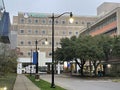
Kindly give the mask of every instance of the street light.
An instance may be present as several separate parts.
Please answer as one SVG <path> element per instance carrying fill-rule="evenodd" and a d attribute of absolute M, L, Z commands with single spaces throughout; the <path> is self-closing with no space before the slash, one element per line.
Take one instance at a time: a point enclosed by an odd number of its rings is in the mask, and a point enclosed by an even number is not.
<path fill-rule="evenodd" d="M 51 88 L 55 88 L 54 79 L 54 19 L 58 18 L 64 15 L 65 14 L 70 14 L 70 20 L 69 20 L 71 24 L 73 21 L 73 17 L 72 19 L 73 15 L 72 12 L 66 12 L 62 14 L 61 14 L 58 16 L 54 16 L 54 14 L 53 12 L 51 17 L 48 18 L 52 19 L 52 77 Z"/>
<path fill-rule="evenodd" d="M 32 74 L 32 48 L 31 50 L 31 58 L 30 69 L 30 77 Z"/>
<path fill-rule="evenodd" d="M 70 23 L 73 23 L 74 19 L 72 18 L 73 16 L 72 12 L 65 12 L 63 13 L 58 16 L 54 16 L 54 14 L 53 12 L 51 17 L 47 17 L 50 18 L 52 21 L 52 77 L 51 88 L 55 88 L 54 79 L 54 19 L 58 18 L 64 15 L 65 14 L 70 14 L 70 20 L 69 18 Z M 37 58 L 36 56 L 37 60 L 36 69 L 36 73 L 38 73 L 38 56 L 37 47 L 38 41 L 36 39 L 35 43 L 36 47 Z M 26 12 L 24 15 L 25 18 L 28 18 L 29 16 Z M 41 40 L 40 39 L 40 41 L 41 41 Z"/>
<path fill-rule="evenodd" d="M 36 74 L 35 78 L 38 79 L 39 79 L 38 70 L 38 47 L 37 49 L 38 42 L 42 41 L 43 39 L 47 40 L 45 42 L 45 44 L 48 44 L 47 39 L 48 38 L 43 38 L 39 40 L 37 40 L 35 41 L 36 51 Z"/>
<path fill-rule="evenodd" d="M 35 42 L 36 50 L 35 48 L 36 54 L 36 74 L 35 78 L 39 78 L 38 75 L 38 47 L 37 49 L 38 42 L 43 41 L 41 40 L 45 39 L 45 45 L 49 44 L 48 43 L 47 38 L 43 38 L 39 40 L 36 40 Z M 29 15 L 26 13 L 24 13 L 24 18 L 29 18 Z"/>

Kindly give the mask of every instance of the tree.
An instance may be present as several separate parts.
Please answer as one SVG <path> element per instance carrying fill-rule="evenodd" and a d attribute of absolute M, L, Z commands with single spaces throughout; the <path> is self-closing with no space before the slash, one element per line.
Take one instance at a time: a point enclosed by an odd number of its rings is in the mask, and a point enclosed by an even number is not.
<path fill-rule="evenodd" d="M 89 41 L 88 43 L 90 37 L 92 36 L 84 37 L 80 37 L 76 38 L 75 36 L 72 37 L 70 39 L 68 38 L 61 39 L 61 49 L 59 48 L 56 50 L 55 55 L 56 59 L 59 59 L 69 61 L 75 60 L 75 61 L 78 65 L 80 68 L 81 76 L 83 76 L 83 68 L 86 61 L 88 57 L 89 56 L 85 53 L 88 52 L 89 45 Z"/>
<path fill-rule="evenodd" d="M 92 53 L 90 54 L 91 60 L 93 64 L 95 70 L 94 71 L 95 77 L 97 74 L 97 68 L 98 66 L 101 62 L 102 61 L 104 60 L 104 54 L 102 46 L 101 48 L 101 43 L 100 45 L 102 38 L 101 40 L 102 35 L 96 35 L 98 36 L 94 36 L 92 39 L 91 50 Z"/>
<path fill-rule="evenodd" d="M 58 48 L 56 51 L 56 57 L 59 57 L 55 59 L 62 60 L 70 61 L 73 60 L 77 63 L 80 68 L 81 77 L 82 76 L 84 75 L 83 70 L 84 66 L 87 60 L 88 62 L 89 60 L 90 70 L 90 74 L 91 76 L 92 67 L 91 69 L 91 64 L 92 62 L 95 69 L 94 73 L 96 76 L 97 69 L 98 65 L 103 61 L 108 61 L 112 52 L 111 51 L 113 48 L 113 38 L 109 36 L 105 35 L 100 35 L 96 36 L 93 36 L 95 37 L 89 36 L 82 36 L 76 37 L 74 36 L 70 38 L 65 38 L 61 39 L 61 48 Z M 118 49 L 118 47 L 116 44 L 116 49 Z M 105 71 L 105 68 L 104 69 Z"/>
<path fill-rule="evenodd" d="M 104 61 L 105 61 L 107 64 L 110 59 L 112 54 L 110 53 L 112 53 L 113 45 L 113 37 L 106 35 L 101 35 L 100 39 L 99 40 L 99 45 L 102 49 L 104 55 L 103 56 Z M 107 65 L 105 63 L 103 66 L 104 71 L 103 69 L 104 73 L 105 75 L 107 71 Z"/>
<path fill-rule="evenodd" d="M 79 36 L 77 42 L 77 49 L 76 47 L 77 51 L 77 55 L 80 60 L 80 68 L 81 76 L 85 76 L 84 75 L 83 71 L 84 65 L 88 59 L 88 55 L 89 51 L 88 53 L 90 46 L 90 42 L 91 36 Z"/>
<path fill-rule="evenodd" d="M 55 52 L 55 58 L 56 60 L 65 61 L 71 61 L 75 59 L 75 61 L 77 57 L 76 56 L 76 45 L 75 47 L 76 44 L 75 43 L 76 37 L 75 36 L 71 37 L 69 40 L 69 38 L 65 38 L 61 39 L 61 43 L 59 44 L 61 44 L 61 48 L 57 48 Z"/>
<path fill-rule="evenodd" d="M 120 34 L 119 36 L 115 36 L 114 39 L 113 47 L 112 52 L 113 56 L 117 58 L 120 58 Z"/>
<path fill-rule="evenodd" d="M 0 45 L 1 52 L 0 53 L 0 73 L 3 74 L 11 72 L 15 72 L 16 71 L 17 63 L 17 56 L 15 50 L 12 50 L 8 47 L 10 46 L 2 43 Z"/>

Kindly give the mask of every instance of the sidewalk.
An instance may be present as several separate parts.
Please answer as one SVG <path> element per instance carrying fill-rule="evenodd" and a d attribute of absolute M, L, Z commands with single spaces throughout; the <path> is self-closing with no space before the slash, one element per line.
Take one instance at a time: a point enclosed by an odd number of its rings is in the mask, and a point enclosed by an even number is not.
<path fill-rule="evenodd" d="M 17 76 L 14 86 L 13 90 L 41 90 L 31 82 L 25 75 L 21 74 L 22 75 L 17 75 Z"/>

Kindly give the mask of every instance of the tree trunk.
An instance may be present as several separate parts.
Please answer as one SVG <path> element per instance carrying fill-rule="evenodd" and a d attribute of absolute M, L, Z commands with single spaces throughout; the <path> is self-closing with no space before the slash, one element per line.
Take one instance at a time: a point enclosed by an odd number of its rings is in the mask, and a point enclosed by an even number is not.
<path fill-rule="evenodd" d="M 83 72 L 83 68 L 84 64 L 81 63 L 80 64 L 76 58 L 75 60 L 78 65 L 80 69 L 81 76 L 84 76 Z M 81 60 L 81 62 L 82 62 L 82 61 Z"/>
<path fill-rule="evenodd" d="M 93 63 L 94 69 L 95 67 L 94 73 L 96 77 L 97 75 L 97 68 L 100 63 L 101 63 L 100 59 L 98 64 L 95 60 Z"/>
<path fill-rule="evenodd" d="M 102 75 L 106 75 L 108 70 L 107 68 L 107 64 L 104 64 L 103 67 L 104 74 Z M 105 62 L 108 63 L 109 57 L 108 53 L 105 53 Z"/>
<path fill-rule="evenodd" d="M 90 76 L 92 76 L 92 69 L 91 60 L 89 60 L 89 64 L 90 72 Z"/>
<path fill-rule="evenodd" d="M 76 62 L 81 69 L 81 66 L 77 59 L 75 59 Z"/>
<path fill-rule="evenodd" d="M 81 76 L 84 76 L 83 69 L 85 62 L 85 60 L 81 60 L 81 63 L 79 63 L 77 59 L 75 59 L 76 63 L 77 63 L 81 70 L 80 69 Z"/>
<path fill-rule="evenodd" d="M 96 66 L 94 72 L 95 76 L 97 76 L 97 68 Z"/>
<path fill-rule="evenodd" d="M 84 65 L 81 65 L 81 69 L 80 73 L 81 71 L 81 76 L 84 76 L 83 69 Z"/>

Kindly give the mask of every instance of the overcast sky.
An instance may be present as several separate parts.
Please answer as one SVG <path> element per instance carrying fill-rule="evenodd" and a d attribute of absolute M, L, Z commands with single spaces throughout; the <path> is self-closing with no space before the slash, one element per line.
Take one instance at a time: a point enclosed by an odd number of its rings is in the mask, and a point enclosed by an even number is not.
<path fill-rule="evenodd" d="M 119 2 L 120 4 L 120 0 L 4 0 L 6 11 L 8 11 L 9 12 L 11 16 L 16 15 L 17 15 L 17 13 L 22 11 L 23 12 L 31 12 L 46 13 L 56 13 L 60 14 L 67 11 L 73 12 L 73 14 L 78 15 L 96 15 L 97 12 L 96 11 L 97 7 L 104 2 Z"/>

